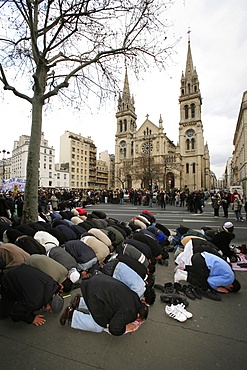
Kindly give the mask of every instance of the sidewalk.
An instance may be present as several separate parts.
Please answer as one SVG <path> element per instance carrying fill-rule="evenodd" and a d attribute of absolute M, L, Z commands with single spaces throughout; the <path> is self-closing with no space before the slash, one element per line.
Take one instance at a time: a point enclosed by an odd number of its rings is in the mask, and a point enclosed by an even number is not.
<path fill-rule="evenodd" d="M 193 369 L 204 370 L 208 369 L 241 370 L 246 368 L 245 357 L 246 359 L 247 328 L 245 314 L 247 303 L 246 297 L 247 283 L 247 273 L 241 271 L 236 275 L 242 285 L 242 289 L 239 293 L 224 296 L 221 302 L 211 301 L 205 298 L 194 301 L 189 300 L 188 310 L 193 313 L 193 317 L 182 324 L 166 316 L 164 310 L 165 304 L 160 301 L 160 294 L 157 290 L 157 298 L 155 303 L 150 309 L 148 321 L 142 325 L 137 332 L 119 337 L 114 337 L 106 333 L 97 334 L 73 330 L 68 326 L 62 327 L 59 323 L 59 315 L 46 314 L 47 322 L 43 327 L 36 327 L 23 323 L 15 323 L 10 320 L 0 321 L 0 332 L 1 344 L 0 348 L 1 362 L 1 367 L 8 370 L 23 369 L 47 370 L 51 369 L 70 370 L 83 369 L 128 370 L 137 369 L 148 370 L 153 368 L 157 370 L 170 369 L 189 370 Z M 170 254 L 169 267 L 157 265 L 156 278 L 156 283 L 162 283 L 173 281 L 174 255 Z M 66 298 L 65 304 L 69 304 L 70 298 Z"/>

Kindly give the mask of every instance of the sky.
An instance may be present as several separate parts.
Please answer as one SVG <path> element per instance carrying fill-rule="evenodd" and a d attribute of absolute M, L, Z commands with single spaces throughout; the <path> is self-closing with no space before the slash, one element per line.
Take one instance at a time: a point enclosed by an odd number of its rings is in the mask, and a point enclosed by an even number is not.
<path fill-rule="evenodd" d="M 130 68 L 128 70 L 130 93 L 134 96 L 138 128 L 142 125 L 148 113 L 149 120 L 158 126 L 160 114 L 162 116 L 164 131 L 170 139 L 177 145 L 180 114 L 178 100 L 180 92 L 180 82 L 182 71 L 185 71 L 188 46 L 188 29 L 190 39 L 193 63 L 197 70 L 202 98 L 202 120 L 204 131 L 204 141 L 208 143 L 212 170 L 218 178 L 221 178 L 225 170 L 227 160 L 231 156 L 234 149 L 233 140 L 242 99 L 243 93 L 247 88 L 247 0 L 175 0 L 173 6 L 167 10 L 167 19 L 170 26 L 167 32 L 168 41 L 172 44 L 175 40 L 179 40 L 173 50 L 172 56 L 165 71 L 161 72 L 152 67 L 137 81 Z M 56 153 L 56 163 L 59 159 L 59 150 L 60 136 L 67 130 L 86 137 L 90 136 L 97 147 L 97 153 L 107 150 L 112 155 L 115 151 L 116 115 L 117 102 L 112 99 L 98 110 L 94 102 L 90 110 L 85 108 L 79 112 L 68 107 L 59 105 L 54 101 L 54 108 L 44 115 L 42 131 L 50 146 L 54 146 Z M 31 125 L 30 104 L 16 97 L 10 92 L 0 92 L 1 119 L 0 152 L 4 149 L 11 152 L 13 148 L 13 143 L 22 135 L 30 135 Z M 124 67 L 122 89 L 124 81 Z"/>

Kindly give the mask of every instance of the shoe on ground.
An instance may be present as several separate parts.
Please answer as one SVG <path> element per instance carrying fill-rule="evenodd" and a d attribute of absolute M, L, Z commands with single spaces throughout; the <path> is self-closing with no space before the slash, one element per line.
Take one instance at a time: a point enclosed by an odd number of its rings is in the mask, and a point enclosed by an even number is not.
<path fill-rule="evenodd" d="M 222 298 L 219 294 L 214 291 L 209 289 L 207 290 L 205 290 L 201 289 L 202 296 L 209 299 L 216 301 L 221 301 L 222 299 Z"/>
<path fill-rule="evenodd" d="M 60 318 L 60 324 L 64 326 L 66 322 L 67 320 L 69 324 L 70 323 L 72 319 L 73 311 L 74 313 L 74 308 L 70 306 L 68 306 L 64 311 Z"/>
<path fill-rule="evenodd" d="M 154 284 L 154 288 L 162 292 L 163 293 L 165 293 L 165 289 L 163 285 L 159 284 Z"/>
<path fill-rule="evenodd" d="M 165 307 L 165 311 L 166 315 L 180 322 L 183 322 L 187 320 L 187 319 L 186 315 L 179 311 L 176 307 L 176 305 L 168 305 Z"/>
<path fill-rule="evenodd" d="M 174 287 L 172 283 L 170 282 L 166 283 L 164 285 L 164 293 L 168 293 L 167 294 L 175 292 L 174 291 Z"/>
<path fill-rule="evenodd" d="M 70 305 L 72 307 L 75 309 L 79 309 L 78 308 L 80 302 L 80 298 L 81 298 L 80 294 L 76 294 L 71 300 Z"/>
<path fill-rule="evenodd" d="M 189 285 L 183 285 L 183 290 L 186 295 L 189 299 L 194 300 L 196 299 L 196 297 L 193 291 Z"/>
<path fill-rule="evenodd" d="M 199 288 L 197 287 L 195 287 L 191 285 L 188 286 L 192 289 L 191 290 L 195 296 L 197 300 L 198 299 L 202 299 L 202 294 Z"/>
<path fill-rule="evenodd" d="M 183 313 L 187 318 L 188 319 L 193 317 L 193 314 L 185 309 L 185 305 L 182 303 L 180 303 L 176 305 L 177 310 Z"/>

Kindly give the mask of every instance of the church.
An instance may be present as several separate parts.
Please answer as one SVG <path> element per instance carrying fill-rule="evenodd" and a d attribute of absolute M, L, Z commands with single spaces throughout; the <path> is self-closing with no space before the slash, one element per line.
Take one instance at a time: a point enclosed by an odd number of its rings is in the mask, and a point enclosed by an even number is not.
<path fill-rule="evenodd" d="M 210 159 L 208 145 L 204 143 L 203 130 L 203 126 L 201 118 L 201 110 L 202 100 L 199 85 L 199 78 L 193 64 L 190 41 L 188 39 L 188 47 L 185 73 L 182 71 L 179 101 L 180 116 L 178 142 L 176 146 L 164 133 L 163 121 L 161 115 L 157 125 L 150 121 L 148 114 L 142 125 L 137 129 L 137 116 L 135 112 L 135 102 L 133 97 L 130 93 L 130 87 L 126 68 L 123 92 L 119 96 L 116 116 L 117 124 L 117 129 L 115 137 L 115 188 L 135 188 L 133 189 L 144 188 L 152 190 L 161 189 L 167 190 L 174 189 L 182 190 L 187 189 L 191 191 L 210 188 Z"/>

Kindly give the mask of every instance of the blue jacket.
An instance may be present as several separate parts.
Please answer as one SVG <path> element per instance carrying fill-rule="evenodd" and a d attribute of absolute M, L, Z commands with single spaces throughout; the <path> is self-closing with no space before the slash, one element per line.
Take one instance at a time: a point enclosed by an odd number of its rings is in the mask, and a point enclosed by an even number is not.
<path fill-rule="evenodd" d="M 206 252 L 202 252 L 202 254 L 205 258 L 205 262 L 210 272 L 207 280 L 209 285 L 214 289 L 215 289 L 216 291 L 219 286 L 228 286 L 233 283 L 234 279 L 235 279 L 234 274 L 230 265 L 224 260 L 222 258 L 210 253 Z"/>

